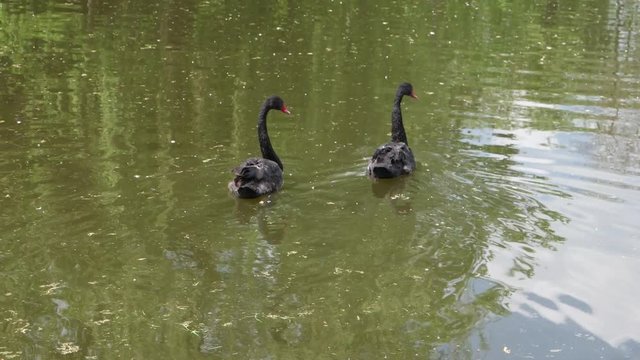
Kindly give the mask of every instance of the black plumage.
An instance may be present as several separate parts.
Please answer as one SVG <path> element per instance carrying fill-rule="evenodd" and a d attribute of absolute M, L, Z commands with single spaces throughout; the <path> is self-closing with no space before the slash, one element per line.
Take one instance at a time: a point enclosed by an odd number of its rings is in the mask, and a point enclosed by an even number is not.
<path fill-rule="evenodd" d="M 228 185 L 229 189 L 234 196 L 241 198 L 253 198 L 279 191 L 283 184 L 283 165 L 273 148 L 271 144 L 267 129 L 267 113 L 272 109 L 276 109 L 288 114 L 290 113 L 286 107 L 283 100 L 277 96 L 273 96 L 266 99 L 261 108 L 258 119 L 258 138 L 262 155 L 262 158 L 250 158 L 233 170 L 235 177 Z"/>
<path fill-rule="evenodd" d="M 368 176 L 375 178 L 392 178 L 407 174 L 409 174 L 414 171 L 416 164 L 412 151 L 409 147 L 405 130 L 403 124 L 401 110 L 401 102 L 404 95 L 417 98 L 410 83 L 402 83 L 398 88 L 394 101 L 392 112 L 391 129 L 391 142 L 384 144 L 377 148 L 369 162 L 367 169 Z"/>

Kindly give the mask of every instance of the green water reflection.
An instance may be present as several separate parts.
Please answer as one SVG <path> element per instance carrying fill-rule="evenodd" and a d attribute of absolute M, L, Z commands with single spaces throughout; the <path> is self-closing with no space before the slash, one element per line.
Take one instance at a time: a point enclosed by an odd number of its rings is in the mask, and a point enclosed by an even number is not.
<path fill-rule="evenodd" d="M 501 339 L 483 333 L 487 322 L 509 318 L 511 297 L 529 291 L 517 281 L 535 278 L 538 267 L 546 268 L 546 256 L 583 235 L 567 230 L 589 225 L 587 216 L 556 204 L 618 196 L 623 213 L 637 211 L 640 195 L 638 145 L 639 86 L 638 5 L 633 1 L 425 2 L 332 2 L 328 3 L 188 1 L 0 1 L 0 250 L 1 358 L 194 358 L 290 359 L 473 358 L 480 353 L 495 358 L 509 355 Z M 283 96 L 294 116 L 269 118 L 271 139 L 285 166 L 285 189 L 267 200 L 237 201 L 226 194 L 232 166 L 259 152 L 254 127 L 260 103 L 271 93 Z M 394 88 L 402 81 L 411 81 L 422 100 L 403 103 L 404 122 L 419 166 L 413 177 L 373 185 L 363 174 L 368 155 L 389 137 L 389 115 Z M 639 355 L 638 335 L 627 334 L 631 347 L 619 348 L 605 336 L 577 346 L 617 357 Z M 511 340 L 542 349 L 526 353 L 540 358 L 556 345 L 542 336 L 525 336 Z M 608 233 L 617 239 L 634 239 L 638 229 L 621 220 L 619 228 Z M 562 184 L 557 171 L 543 167 L 550 162 L 574 166 L 567 178 L 578 183 Z M 614 185 L 602 193 L 582 191 L 584 182 Z M 500 330 L 514 332 L 527 327 L 527 320 L 515 320 Z M 504 281 L 490 270 L 506 256 L 508 264 L 498 269 L 511 280 Z M 620 252 L 628 252 L 628 242 L 619 240 Z"/>

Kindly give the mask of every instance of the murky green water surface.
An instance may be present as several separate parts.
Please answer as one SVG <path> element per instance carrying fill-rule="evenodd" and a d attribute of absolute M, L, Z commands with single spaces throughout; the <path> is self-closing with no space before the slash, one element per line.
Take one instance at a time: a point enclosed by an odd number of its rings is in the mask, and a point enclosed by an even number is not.
<path fill-rule="evenodd" d="M 481 358 L 640 359 L 640 289 L 637 278 L 640 271 L 640 3 L 628 0 L 553 1 L 299 2 L 149 1 L 28 1 L 0 0 L 0 358 L 149 359 L 476 359 Z M 284 191 L 261 201 L 236 201 L 226 192 L 231 169 L 247 157 L 259 154 L 255 126 L 259 105 L 270 94 L 282 95 L 294 115 L 269 114 L 270 135 L 286 169 Z M 420 99 L 402 103 L 409 140 L 419 164 L 413 176 L 373 186 L 363 174 L 368 156 L 388 138 L 391 105 L 396 86 L 403 81 L 412 82 Z"/>

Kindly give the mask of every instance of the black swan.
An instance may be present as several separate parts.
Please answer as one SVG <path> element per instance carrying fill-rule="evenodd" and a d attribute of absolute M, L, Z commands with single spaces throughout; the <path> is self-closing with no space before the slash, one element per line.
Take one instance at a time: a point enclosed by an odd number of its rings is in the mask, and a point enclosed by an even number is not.
<path fill-rule="evenodd" d="M 401 83 L 397 90 L 393 106 L 391 124 L 391 142 L 385 144 L 377 148 L 368 164 L 367 172 L 368 176 L 375 179 L 382 178 L 392 178 L 411 173 L 415 169 L 416 165 L 414 157 L 410 148 L 409 148 L 405 131 L 402 120 L 401 105 L 402 98 L 406 95 L 411 97 L 417 99 L 411 84 L 407 83 Z"/>
<path fill-rule="evenodd" d="M 290 113 L 282 99 L 277 96 L 272 96 L 266 99 L 260 110 L 258 121 L 258 138 L 262 155 L 262 158 L 250 158 L 233 170 L 235 177 L 228 185 L 229 190 L 237 197 L 242 198 L 253 198 L 279 191 L 283 184 L 283 166 L 281 161 L 276 154 L 271 144 L 267 129 L 267 123 L 266 118 L 269 110 L 276 109 L 290 115 Z"/>

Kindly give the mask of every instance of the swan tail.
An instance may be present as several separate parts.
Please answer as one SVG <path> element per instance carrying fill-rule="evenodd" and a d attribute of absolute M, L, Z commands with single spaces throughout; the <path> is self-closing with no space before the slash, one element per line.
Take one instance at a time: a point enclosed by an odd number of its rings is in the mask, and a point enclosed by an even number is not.
<path fill-rule="evenodd" d="M 248 183 L 238 176 L 236 176 L 233 181 L 230 182 L 228 186 L 229 190 L 236 196 L 240 198 L 254 198 L 260 196 L 260 194 L 252 183 Z"/>
<path fill-rule="evenodd" d="M 384 166 L 373 166 L 371 170 L 372 176 L 376 177 L 377 178 L 390 178 L 398 176 L 392 171 L 388 168 Z"/>
<path fill-rule="evenodd" d="M 237 191 L 238 197 L 243 198 L 254 198 L 260 196 L 260 194 L 256 192 L 256 190 L 250 187 L 244 186 L 237 188 Z"/>

